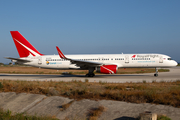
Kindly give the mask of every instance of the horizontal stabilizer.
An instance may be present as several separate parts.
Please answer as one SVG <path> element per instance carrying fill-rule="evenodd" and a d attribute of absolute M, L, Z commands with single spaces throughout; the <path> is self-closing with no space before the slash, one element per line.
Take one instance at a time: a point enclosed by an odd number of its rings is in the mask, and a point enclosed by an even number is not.
<path fill-rule="evenodd" d="M 16 60 L 18 62 L 31 62 L 31 61 L 19 58 L 17 58 L 5 57 L 7 59 Z"/>

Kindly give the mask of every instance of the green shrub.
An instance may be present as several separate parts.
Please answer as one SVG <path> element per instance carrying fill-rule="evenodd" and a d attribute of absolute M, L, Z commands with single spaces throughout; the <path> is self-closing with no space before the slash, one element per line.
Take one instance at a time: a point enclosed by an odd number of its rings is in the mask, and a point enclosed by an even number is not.
<path fill-rule="evenodd" d="M 157 120 L 172 120 L 168 117 L 163 115 L 159 116 L 158 116 Z"/>
<path fill-rule="evenodd" d="M 143 80 L 143 83 L 146 83 L 146 80 Z"/>
<path fill-rule="evenodd" d="M 0 81 L 0 89 L 4 88 L 3 87 L 2 83 Z"/>
<path fill-rule="evenodd" d="M 12 112 L 8 110 L 6 111 L 5 111 L 2 109 L 0 109 L 0 120 L 58 120 L 58 119 L 51 117 L 45 117 L 47 116 L 43 117 L 41 117 L 26 115 L 21 113 L 13 114 L 12 113 Z"/>

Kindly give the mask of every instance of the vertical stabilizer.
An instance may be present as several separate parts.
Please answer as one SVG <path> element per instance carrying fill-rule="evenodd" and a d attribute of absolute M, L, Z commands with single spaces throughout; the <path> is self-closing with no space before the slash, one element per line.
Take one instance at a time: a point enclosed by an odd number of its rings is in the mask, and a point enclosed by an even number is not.
<path fill-rule="evenodd" d="M 10 31 L 11 34 L 15 44 L 20 57 L 36 56 L 41 56 L 42 54 L 37 51 L 36 48 L 33 47 L 21 34 L 17 31 Z"/>

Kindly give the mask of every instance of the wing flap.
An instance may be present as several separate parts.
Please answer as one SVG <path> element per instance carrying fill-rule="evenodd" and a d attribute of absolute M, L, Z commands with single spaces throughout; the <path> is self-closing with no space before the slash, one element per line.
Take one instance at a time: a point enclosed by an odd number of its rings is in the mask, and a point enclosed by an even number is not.
<path fill-rule="evenodd" d="M 77 64 L 79 66 L 83 65 L 96 66 L 102 65 L 102 63 L 94 62 L 90 61 L 86 61 L 80 60 L 70 59 L 71 63 L 73 64 Z"/>

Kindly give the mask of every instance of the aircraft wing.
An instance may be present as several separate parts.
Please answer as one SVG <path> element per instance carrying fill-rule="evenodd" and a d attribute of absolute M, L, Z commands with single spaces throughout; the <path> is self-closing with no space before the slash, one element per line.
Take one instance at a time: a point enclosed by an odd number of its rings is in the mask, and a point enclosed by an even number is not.
<path fill-rule="evenodd" d="M 74 64 L 78 65 L 79 66 L 98 66 L 103 64 L 101 63 L 89 61 L 85 61 L 81 60 L 70 59 L 71 63 Z"/>
<path fill-rule="evenodd" d="M 61 59 L 65 59 L 70 61 L 72 64 L 77 64 L 75 65 L 79 66 L 83 68 L 86 67 L 93 67 L 103 65 L 103 63 L 88 61 L 78 60 L 74 59 L 66 58 L 59 48 L 56 46 L 56 48 Z"/>
<path fill-rule="evenodd" d="M 16 60 L 14 61 L 21 62 L 31 62 L 31 61 L 23 59 L 17 58 L 5 57 L 7 59 Z"/>

